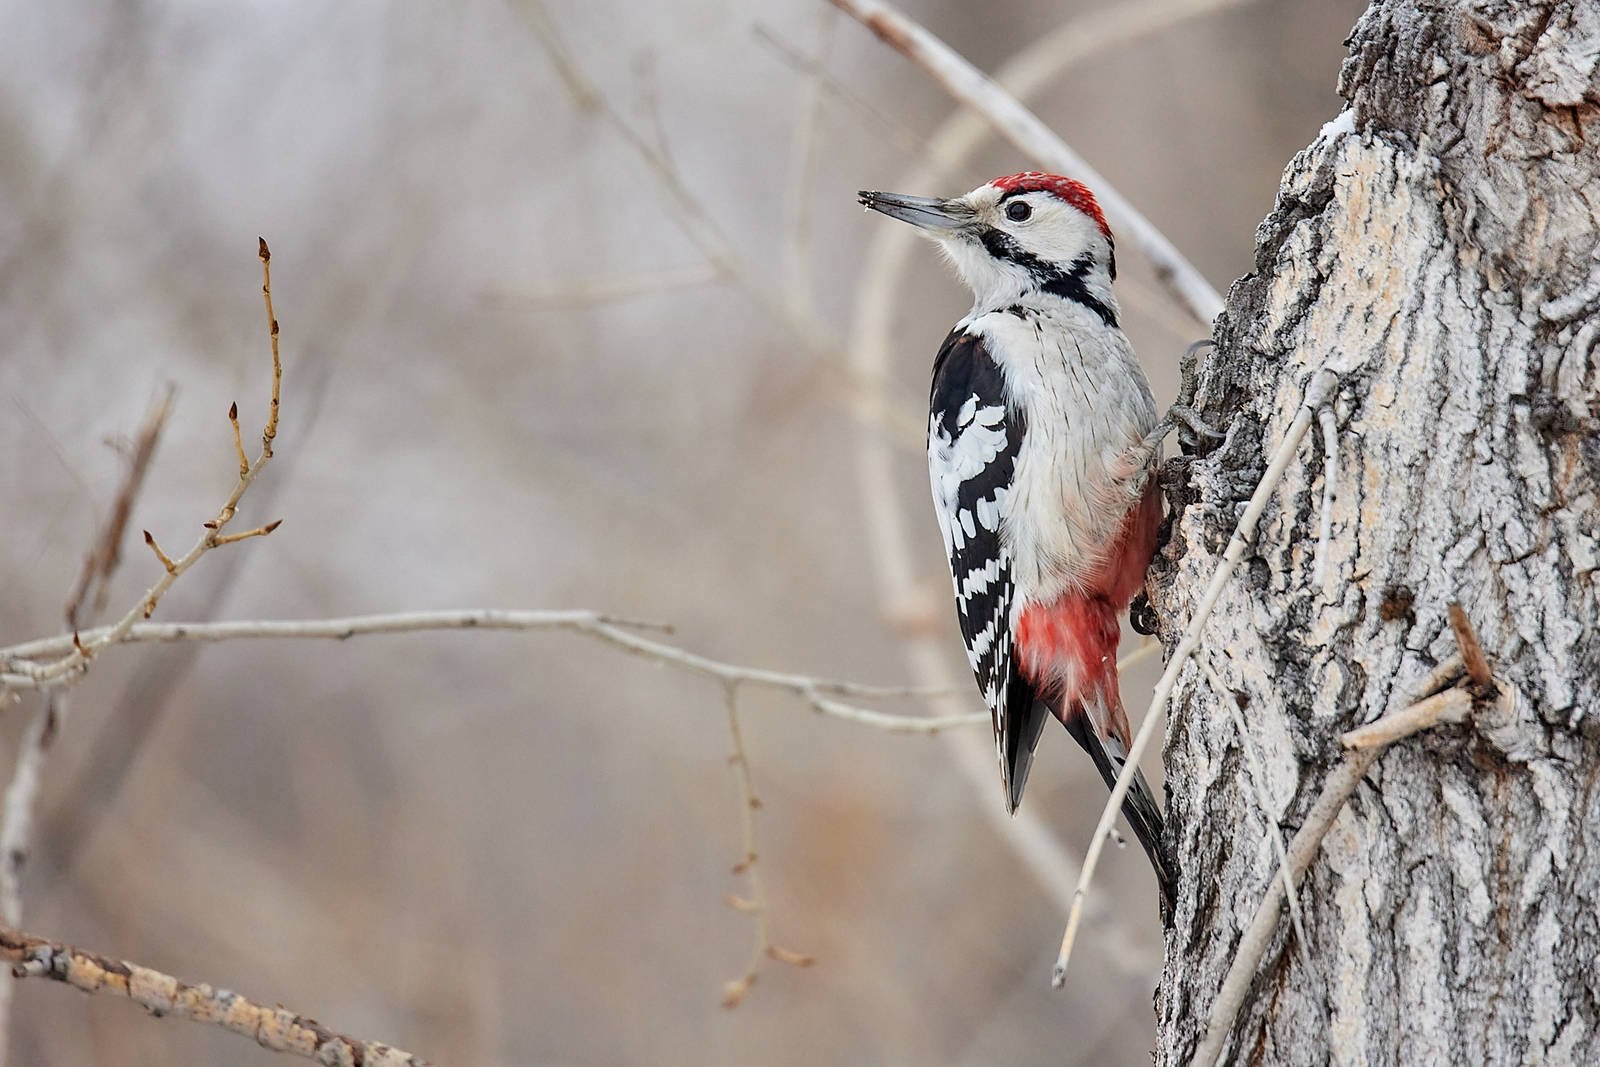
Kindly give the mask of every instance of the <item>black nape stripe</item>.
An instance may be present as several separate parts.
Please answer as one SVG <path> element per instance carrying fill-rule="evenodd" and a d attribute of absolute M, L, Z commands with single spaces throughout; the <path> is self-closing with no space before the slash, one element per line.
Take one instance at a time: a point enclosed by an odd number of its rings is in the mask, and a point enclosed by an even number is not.
<path fill-rule="evenodd" d="M 1117 317 L 1111 308 L 1087 291 L 1085 277 L 1091 266 L 1091 261 L 1087 256 L 1079 259 L 1064 270 L 1026 251 L 1009 235 L 993 227 L 983 227 L 980 233 L 980 241 L 991 256 L 1013 262 L 1027 270 L 1038 282 L 1042 290 L 1080 304 L 1099 316 L 1107 326 L 1118 327 Z"/>

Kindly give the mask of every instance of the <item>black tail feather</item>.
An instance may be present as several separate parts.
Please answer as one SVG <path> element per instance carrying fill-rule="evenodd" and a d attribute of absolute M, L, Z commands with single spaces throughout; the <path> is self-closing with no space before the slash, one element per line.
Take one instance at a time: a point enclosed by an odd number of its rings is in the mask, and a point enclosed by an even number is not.
<path fill-rule="evenodd" d="M 1158 880 L 1161 913 L 1164 923 L 1171 920 L 1175 880 L 1162 841 L 1163 818 L 1162 813 L 1143 774 L 1140 770 L 1135 776 L 1122 805 L 1122 813 L 1149 858 Z M 1062 718 L 1069 732 L 1091 758 L 1109 789 L 1114 786 L 1126 762 L 1126 754 L 1119 742 L 1101 740 L 1082 708 L 1076 708 Z"/>

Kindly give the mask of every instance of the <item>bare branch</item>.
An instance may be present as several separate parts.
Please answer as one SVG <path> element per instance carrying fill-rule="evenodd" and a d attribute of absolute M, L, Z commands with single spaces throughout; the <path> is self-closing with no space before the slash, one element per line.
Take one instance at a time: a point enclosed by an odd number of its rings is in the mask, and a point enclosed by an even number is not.
<path fill-rule="evenodd" d="M 271 253 L 264 238 L 258 238 L 258 254 L 263 270 L 263 282 L 262 291 L 269 332 L 273 371 L 268 417 L 262 435 L 261 463 L 272 456 L 272 445 L 277 433 L 279 417 L 282 370 L 279 343 L 279 323 L 274 314 L 271 291 L 270 263 Z M 245 480 L 249 472 L 241 465 L 241 481 Z"/>
<path fill-rule="evenodd" d="M 1441 723 L 1459 723 L 1465 721 L 1472 708 L 1472 694 L 1458 688 L 1452 688 L 1419 701 L 1405 708 L 1387 715 L 1372 723 L 1341 735 L 1340 742 L 1345 748 L 1354 750 L 1382 748 L 1414 733 Z"/>
<path fill-rule="evenodd" d="M 1128 235 L 1152 263 L 1159 278 L 1204 328 L 1224 309 L 1221 295 L 1156 227 L 1064 141 L 1016 99 L 934 35 L 896 9 L 880 0 L 831 0 L 838 6 L 934 78 L 951 96 L 982 114 L 1002 136 L 1048 169 L 1080 179 L 1093 188 L 1115 229 Z"/>
<path fill-rule="evenodd" d="M 65 691 L 44 693 L 38 709 L 19 738 L 13 776 L 5 791 L 3 811 L 0 815 L 0 920 L 13 927 L 21 924 L 23 912 L 22 879 L 32 852 L 34 817 L 45 764 L 69 707 Z M 67 599 L 64 615 L 72 631 L 72 651 L 86 663 L 93 653 L 83 645 L 78 628 L 81 621 L 99 614 L 105 606 L 111 581 L 121 561 L 121 545 L 132 510 L 145 479 L 170 410 L 174 390 L 170 385 L 147 413 L 136 436 L 125 471 L 108 516 L 92 544 L 77 581 Z M 0 1066 L 6 1062 L 10 1045 L 10 1027 L 14 982 L 0 982 Z M 164 564 L 171 564 L 146 532 L 145 537 Z M 13 695 L 0 688 L 6 698 Z"/>
<path fill-rule="evenodd" d="M 238 542 L 246 539 L 265 536 L 271 534 L 283 523 L 280 519 L 249 530 L 220 535 L 216 537 L 213 543 L 214 547 Z"/>
<path fill-rule="evenodd" d="M 738 787 L 741 834 L 743 853 L 732 873 L 747 877 L 751 894 L 746 898 L 731 896 L 727 900 L 731 907 L 755 917 L 756 932 L 751 956 L 744 973 L 724 985 L 722 1003 L 725 1008 L 737 1007 L 755 983 L 762 962 L 769 958 L 797 966 L 811 966 L 813 958 L 781 947 L 772 940 L 768 900 L 764 881 L 760 872 L 755 825 L 756 811 L 762 806 L 754 790 L 751 767 L 744 745 L 737 701 L 739 683 L 730 681 L 723 688 L 732 752 L 730 756 Z"/>
<path fill-rule="evenodd" d="M 1494 690 L 1494 681 L 1483 650 L 1468 616 L 1459 602 L 1451 602 L 1447 608 L 1448 618 L 1460 649 L 1460 653 L 1475 696 L 1486 699 Z"/>
<path fill-rule="evenodd" d="M 103 647 L 121 642 L 138 621 L 151 617 L 163 596 L 179 577 L 216 545 L 241 538 L 221 533 L 234 516 L 241 499 L 272 456 L 271 445 L 277 429 L 282 367 L 279 352 L 279 325 L 271 310 L 269 253 L 265 240 L 258 239 L 263 271 L 263 291 L 267 314 L 273 365 L 273 376 L 268 416 L 260 456 L 243 467 L 233 489 L 214 518 L 201 524 L 206 530 L 183 557 L 174 559 L 161 550 L 152 535 L 145 530 L 144 538 L 163 565 L 165 573 L 114 625 L 95 632 L 99 635 L 75 646 L 72 653 L 44 666 L 26 663 L 7 663 L 2 652 L 0 662 L 7 665 L 0 677 L 0 688 L 47 688 L 65 683 L 81 675 L 91 657 Z M 230 408 L 229 419 L 235 430 L 237 446 L 237 405 Z M 257 536 L 270 530 L 264 527 L 243 536 Z"/>
<path fill-rule="evenodd" d="M 139 623 L 118 634 L 116 627 L 101 627 L 81 635 L 91 648 L 100 649 L 112 644 L 202 642 L 250 639 L 347 639 L 358 636 L 440 630 L 484 630 L 521 631 L 559 629 L 583 634 L 635 654 L 728 683 L 747 684 L 793 693 L 822 715 L 895 732 L 927 733 L 988 723 L 986 713 L 939 716 L 903 715 L 852 706 L 831 698 L 923 698 L 950 694 L 947 688 L 870 685 L 737 665 L 715 660 L 639 634 L 638 629 L 662 627 L 588 611 L 531 611 L 472 609 L 385 614 L 311 620 L 272 620 L 211 623 Z M 73 654 L 72 635 L 60 635 L 0 649 L 0 663 L 8 664 L 0 682 L 17 689 L 41 687 L 34 678 L 51 674 L 58 661 L 40 664 L 34 661 L 51 656 L 69 657 Z"/>
<path fill-rule="evenodd" d="M 1205 1037 L 1192 1061 L 1198 1067 L 1210 1067 L 1217 1062 L 1239 1009 L 1242 1005 L 1260 960 L 1272 938 L 1284 898 L 1278 890 L 1281 882 L 1296 886 L 1342 807 L 1380 750 L 1366 749 L 1353 752 L 1328 777 L 1306 820 L 1289 844 L 1286 878 L 1273 878 L 1250 924 L 1242 936 L 1232 964 L 1215 1001 Z"/>
<path fill-rule="evenodd" d="M 125 997 L 159 1017 L 171 1016 L 211 1024 L 249 1038 L 270 1051 L 291 1053 L 323 1064 L 363 1064 L 367 1067 L 427 1067 L 427 1062 L 398 1048 L 333 1032 L 312 1019 L 280 1007 L 267 1008 L 234 993 L 204 984 L 194 985 L 142 966 L 99 956 L 69 946 L 21 933 L 9 925 L 0 926 L 0 957 L 12 963 L 15 977 L 43 977 L 89 992 Z"/>
<path fill-rule="evenodd" d="M 1126 757 L 1127 762 L 1105 806 L 1091 842 L 1073 898 L 1072 907 L 1051 981 L 1059 989 L 1064 983 L 1071 952 L 1082 913 L 1082 904 L 1101 852 L 1138 767 L 1139 761 L 1164 713 L 1179 674 L 1199 644 L 1206 622 L 1255 532 L 1256 527 L 1287 467 L 1295 456 L 1316 411 L 1326 403 L 1339 379 L 1330 369 L 1315 373 L 1306 391 L 1305 398 L 1258 485 L 1186 630 L 1156 687 L 1152 702 Z"/>

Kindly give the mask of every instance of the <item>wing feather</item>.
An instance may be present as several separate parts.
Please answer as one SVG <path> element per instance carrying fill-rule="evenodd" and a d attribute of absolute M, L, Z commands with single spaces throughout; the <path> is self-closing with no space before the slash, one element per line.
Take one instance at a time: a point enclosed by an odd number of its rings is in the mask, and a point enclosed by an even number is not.
<path fill-rule="evenodd" d="M 946 340 L 935 360 L 931 393 L 928 449 L 931 488 L 952 574 L 959 623 L 975 678 L 992 716 L 1008 811 L 1016 809 L 1048 710 L 1039 702 L 1034 688 L 1018 671 L 1012 643 L 1017 607 L 1010 552 L 1003 532 L 1016 463 L 1027 428 L 1023 413 L 1006 402 L 1003 374 L 980 338 L 958 327 Z"/>

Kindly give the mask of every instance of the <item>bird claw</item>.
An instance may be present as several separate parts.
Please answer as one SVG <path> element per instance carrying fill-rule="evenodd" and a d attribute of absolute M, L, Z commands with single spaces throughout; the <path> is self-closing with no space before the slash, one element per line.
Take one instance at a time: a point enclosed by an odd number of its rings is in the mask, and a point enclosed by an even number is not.
<path fill-rule="evenodd" d="M 1189 405 L 1182 403 L 1175 403 L 1168 411 L 1163 421 L 1167 423 L 1169 432 L 1171 428 L 1180 428 L 1179 441 L 1189 448 L 1197 447 L 1202 437 L 1214 440 L 1223 440 L 1227 435 L 1209 424 Z M 1187 435 L 1181 430 L 1188 430 Z"/>
<path fill-rule="evenodd" d="M 1180 387 L 1178 397 L 1156 428 L 1156 441 L 1160 440 L 1174 429 L 1179 429 L 1179 441 L 1185 451 L 1194 451 L 1204 438 L 1221 441 L 1227 435 L 1205 421 L 1193 407 L 1198 387 L 1197 362 L 1200 349 L 1214 346 L 1214 342 L 1208 339 L 1192 343 L 1186 350 L 1180 361 Z"/>

